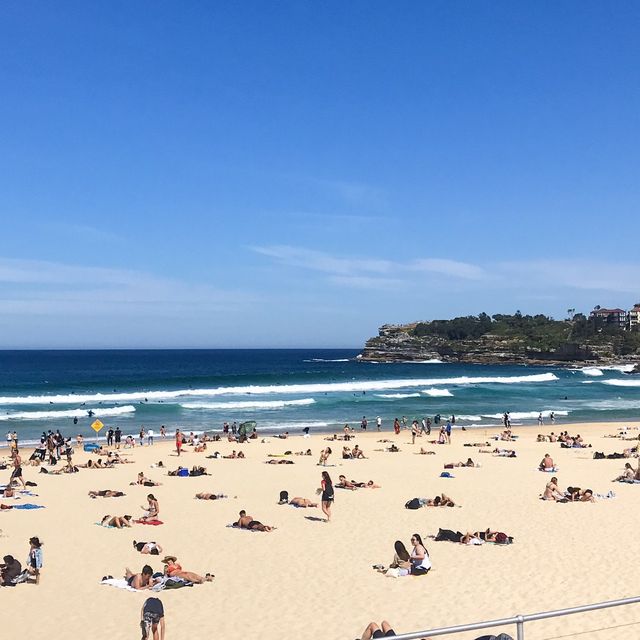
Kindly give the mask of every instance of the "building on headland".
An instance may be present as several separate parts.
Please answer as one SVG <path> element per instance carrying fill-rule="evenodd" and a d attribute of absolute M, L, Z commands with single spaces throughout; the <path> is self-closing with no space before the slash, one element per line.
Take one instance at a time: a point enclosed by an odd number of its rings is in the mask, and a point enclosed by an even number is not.
<path fill-rule="evenodd" d="M 628 325 L 631 330 L 640 330 L 640 304 L 636 304 L 628 313 Z"/>
<path fill-rule="evenodd" d="M 606 323 L 615 325 L 622 329 L 626 329 L 628 324 L 628 315 L 625 310 L 618 308 L 611 309 L 601 308 L 594 308 L 590 313 L 590 317 L 596 319 L 600 319 Z"/>

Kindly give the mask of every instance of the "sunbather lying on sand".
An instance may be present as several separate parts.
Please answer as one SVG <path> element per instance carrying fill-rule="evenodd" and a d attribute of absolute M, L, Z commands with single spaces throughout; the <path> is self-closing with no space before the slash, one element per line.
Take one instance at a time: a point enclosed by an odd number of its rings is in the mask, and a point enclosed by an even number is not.
<path fill-rule="evenodd" d="M 203 492 L 200 493 L 197 493 L 195 496 L 196 499 L 205 500 L 214 500 L 221 499 L 229 497 L 223 494 L 218 494 Z"/>
<path fill-rule="evenodd" d="M 166 556 L 162 561 L 165 566 L 164 571 L 165 575 L 171 578 L 180 578 L 196 584 L 203 584 L 201 583 L 212 581 L 214 577 L 212 573 L 208 573 L 203 577 L 193 572 L 183 570 L 181 566 L 179 565 L 175 556 Z"/>
<path fill-rule="evenodd" d="M 448 463 L 444 465 L 444 468 L 463 467 L 475 467 L 479 466 L 478 464 L 474 462 L 471 458 L 467 458 L 469 459 L 465 462 Z"/>
<path fill-rule="evenodd" d="M 153 541 L 149 542 L 138 542 L 134 540 L 133 543 L 133 547 L 139 552 L 143 554 L 155 555 L 159 555 L 163 550 L 161 546 L 157 543 Z"/>
<path fill-rule="evenodd" d="M 272 459 L 265 462 L 267 464 L 277 464 L 275 465 L 282 464 L 295 464 L 293 460 L 281 459 Z"/>
<path fill-rule="evenodd" d="M 439 495 L 441 496 L 437 496 L 433 499 L 423 498 L 419 498 L 421 506 L 430 507 L 454 507 L 455 503 L 452 499 L 444 494 Z"/>
<path fill-rule="evenodd" d="M 232 525 L 235 527 L 244 528 L 246 529 L 259 531 L 268 532 L 272 531 L 273 527 L 263 524 L 258 521 L 254 520 L 252 516 L 247 515 L 245 510 L 241 510 L 239 513 L 239 520 Z"/>
<path fill-rule="evenodd" d="M 88 493 L 89 497 L 93 498 L 102 497 L 121 497 L 127 495 L 121 491 L 111 490 L 99 490 L 97 491 L 89 491 Z"/>
<path fill-rule="evenodd" d="M 223 458 L 228 459 L 240 459 L 245 458 L 243 451 L 238 451 L 237 453 L 234 449 L 231 454 L 224 456 L 223 457 Z"/>
<path fill-rule="evenodd" d="M 131 527 L 132 516 L 128 515 L 121 516 L 117 516 L 105 515 L 102 519 L 100 524 L 103 526 L 108 527 L 120 528 Z"/>
<path fill-rule="evenodd" d="M 570 502 L 595 502 L 595 498 L 591 489 L 582 490 L 578 487 L 568 487 L 565 494 Z"/>
<path fill-rule="evenodd" d="M 421 455 L 435 455 L 436 453 L 436 452 L 431 450 L 427 450 L 422 447 L 421 446 L 419 453 Z"/>
<path fill-rule="evenodd" d="M 289 500 L 288 504 L 298 507 L 307 508 L 317 508 L 318 504 L 308 499 L 301 497 L 294 497 Z"/>
<path fill-rule="evenodd" d="M 134 573 L 128 568 L 125 569 L 125 578 L 128 582 L 129 586 L 137 590 L 142 590 L 149 589 L 154 586 L 155 582 L 152 576 L 153 574 L 153 569 L 148 565 L 144 565 L 142 569 L 141 573 Z"/>

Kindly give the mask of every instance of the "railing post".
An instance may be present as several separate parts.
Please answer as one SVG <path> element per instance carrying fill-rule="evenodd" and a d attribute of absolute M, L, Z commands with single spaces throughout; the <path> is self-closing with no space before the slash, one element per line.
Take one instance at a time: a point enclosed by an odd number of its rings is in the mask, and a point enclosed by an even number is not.
<path fill-rule="evenodd" d="M 524 640 L 524 619 L 522 615 L 518 615 L 517 618 L 517 640 Z"/>

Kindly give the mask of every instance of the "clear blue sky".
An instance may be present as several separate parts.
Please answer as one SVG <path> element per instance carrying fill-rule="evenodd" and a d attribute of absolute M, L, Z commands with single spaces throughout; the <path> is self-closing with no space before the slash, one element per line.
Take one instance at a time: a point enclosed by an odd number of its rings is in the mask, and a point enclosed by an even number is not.
<path fill-rule="evenodd" d="M 6 0 L 0 7 L 0 347 L 147 347 L 358 346 L 382 324 L 481 312 L 540 312 L 562 317 L 568 309 L 640 303 L 640 135 L 640 3 L 632 2 L 281 1 L 277 2 L 57 2 Z"/>

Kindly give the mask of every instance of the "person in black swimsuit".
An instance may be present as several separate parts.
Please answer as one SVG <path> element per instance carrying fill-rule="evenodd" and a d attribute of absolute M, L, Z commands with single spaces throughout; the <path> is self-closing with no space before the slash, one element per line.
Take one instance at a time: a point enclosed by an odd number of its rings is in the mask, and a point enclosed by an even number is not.
<path fill-rule="evenodd" d="M 322 511 L 327 517 L 326 522 L 330 522 L 331 516 L 331 505 L 334 500 L 334 490 L 331 478 L 328 472 L 324 471 L 323 470 L 320 491 L 321 495 Z"/>

